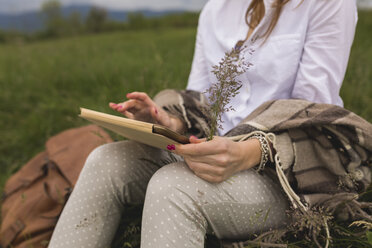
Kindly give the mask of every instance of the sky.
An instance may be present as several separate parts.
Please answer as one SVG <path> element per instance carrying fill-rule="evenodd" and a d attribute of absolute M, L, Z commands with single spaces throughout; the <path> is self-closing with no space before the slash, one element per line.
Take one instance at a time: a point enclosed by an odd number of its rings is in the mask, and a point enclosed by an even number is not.
<path fill-rule="evenodd" d="M 72 4 L 76 5 L 81 4 L 90 4 L 99 6 L 104 7 L 109 9 L 124 10 L 148 9 L 157 10 L 180 9 L 187 10 L 199 11 L 208 0 L 58 0 L 63 5 L 70 5 Z M 0 0 L 0 12 L 5 13 L 20 13 L 35 10 L 39 10 L 41 5 L 45 0 Z"/>
<path fill-rule="evenodd" d="M 357 1 L 359 5 L 359 6 L 363 7 L 372 8 L 372 0 L 357 0 Z"/>
<path fill-rule="evenodd" d="M 63 5 L 78 4 L 91 4 L 111 9 L 122 10 L 150 9 L 155 10 L 159 10 L 178 9 L 199 11 L 208 0 L 59 0 Z M 39 10 L 41 5 L 45 0 L 0 0 L 0 12 L 5 13 L 21 13 L 26 11 Z M 372 0 L 357 0 L 360 5 L 368 6 L 372 8 Z"/>

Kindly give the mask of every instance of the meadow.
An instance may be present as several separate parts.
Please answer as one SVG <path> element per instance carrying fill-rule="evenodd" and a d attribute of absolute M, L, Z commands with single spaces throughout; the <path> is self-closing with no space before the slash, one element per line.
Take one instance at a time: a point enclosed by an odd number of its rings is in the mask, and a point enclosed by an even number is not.
<path fill-rule="evenodd" d="M 162 28 L 154 30 L 127 31 L 88 35 L 27 43 L 17 42 L 10 44 L 0 44 L 0 192 L 8 177 L 35 154 L 44 149 L 44 144 L 47 139 L 63 130 L 89 124 L 78 117 L 79 107 L 86 107 L 106 112 L 113 113 L 108 107 L 108 101 L 118 102 L 125 99 L 125 93 L 133 91 L 146 91 L 152 96 L 161 89 L 170 88 L 180 89 L 185 87 L 190 69 L 193 53 L 196 32 L 195 28 Z M 372 123 L 372 37 L 369 33 L 372 29 L 372 12 L 359 12 L 359 22 L 347 72 L 341 92 L 346 107 Z"/>

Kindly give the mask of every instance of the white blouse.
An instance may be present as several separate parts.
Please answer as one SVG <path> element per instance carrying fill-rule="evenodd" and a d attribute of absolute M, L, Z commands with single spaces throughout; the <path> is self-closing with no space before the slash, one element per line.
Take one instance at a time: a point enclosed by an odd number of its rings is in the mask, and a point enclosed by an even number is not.
<path fill-rule="evenodd" d="M 283 7 L 281 16 L 275 28 L 264 44 L 262 36 L 265 32 L 270 21 L 269 17 L 272 11 L 271 4 L 276 0 L 264 0 L 266 12 L 264 17 L 245 44 L 244 57 L 248 62 L 253 64 L 244 74 L 238 77 L 244 83 L 239 94 L 230 102 L 236 110 L 225 113 L 222 117 L 223 130 L 219 130 L 221 135 L 233 128 L 245 117 L 261 104 L 268 100 L 279 99 L 299 98 L 315 102 L 343 105 L 339 92 L 345 73 L 357 21 L 357 15 L 356 0 L 305 0 L 301 4 L 301 0 L 291 0 Z M 187 89 L 204 92 L 211 84 L 216 82 L 215 75 L 211 73 L 212 67 L 220 61 L 226 51 L 230 51 L 239 40 L 244 40 L 248 31 L 248 27 L 245 21 L 245 14 L 251 0 L 209 0 L 200 14 L 194 57 L 188 83 Z M 247 50 L 254 50 L 251 56 Z"/>

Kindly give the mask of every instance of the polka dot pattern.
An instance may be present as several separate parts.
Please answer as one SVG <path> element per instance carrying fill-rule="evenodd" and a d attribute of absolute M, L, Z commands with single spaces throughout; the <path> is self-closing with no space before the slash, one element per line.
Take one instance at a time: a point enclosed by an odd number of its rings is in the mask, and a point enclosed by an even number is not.
<path fill-rule="evenodd" d="M 82 248 L 87 247 L 109 247 L 120 221 L 125 204 L 143 204 L 146 190 L 147 184 L 153 174 L 162 166 L 170 161 L 176 161 L 176 158 L 168 152 L 153 148 L 130 141 L 124 141 L 104 145 L 97 148 L 89 155 L 75 187 L 61 215 L 53 234 L 49 247 L 57 248 L 76 247 Z"/>
<path fill-rule="evenodd" d="M 90 154 L 80 175 L 76 186 L 62 213 L 52 237 L 49 247 L 53 248 L 64 247 L 92 247 L 96 248 L 109 247 L 118 227 L 124 208 L 128 204 L 144 204 L 141 235 L 141 248 L 158 247 L 204 247 L 204 238 L 206 233 L 213 233 L 220 238 L 244 238 L 251 234 L 261 232 L 285 224 L 285 214 L 288 204 L 278 184 L 272 181 L 268 176 L 259 174 L 253 170 L 244 171 L 219 184 L 208 183 L 194 175 L 181 158 L 174 154 L 130 141 L 123 141 L 104 145 L 96 149 Z"/>
<path fill-rule="evenodd" d="M 285 212 L 288 206 L 286 199 L 277 184 L 272 181 L 268 176 L 259 174 L 254 170 L 249 170 L 239 173 L 228 180 L 218 184 L 209 183 L 198 177 L 190 170 L 184 162 L 179 162 L 162 167 L 152 177 L 147 188 L 142 221 L 142 232 L 141 247 L 167 247 L 167 243 L 171 247 L 204 247 L 204 237 L 207 232 L 215 234 L 218 238 L 233 239 L 243 239 L 252 234 L 256 234 L 285 224 L 286 218 Z"/>

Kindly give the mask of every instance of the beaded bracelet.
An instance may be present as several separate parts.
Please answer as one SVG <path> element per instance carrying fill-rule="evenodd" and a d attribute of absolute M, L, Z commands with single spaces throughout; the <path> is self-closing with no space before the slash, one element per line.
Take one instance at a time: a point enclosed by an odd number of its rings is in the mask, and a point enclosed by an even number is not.
<path fill-rule="evenodd" d="M 270 146 L 268 141 L 265 135 L 260 133 L 257 133 L 255 134 L 248 139 L 256 139 L 258 140 L 260 144 L 261 154 L 261 158 L 260 163 L 257 169 L 255 170 L 259 171 L 263 170 L 270 158 Z"/>

